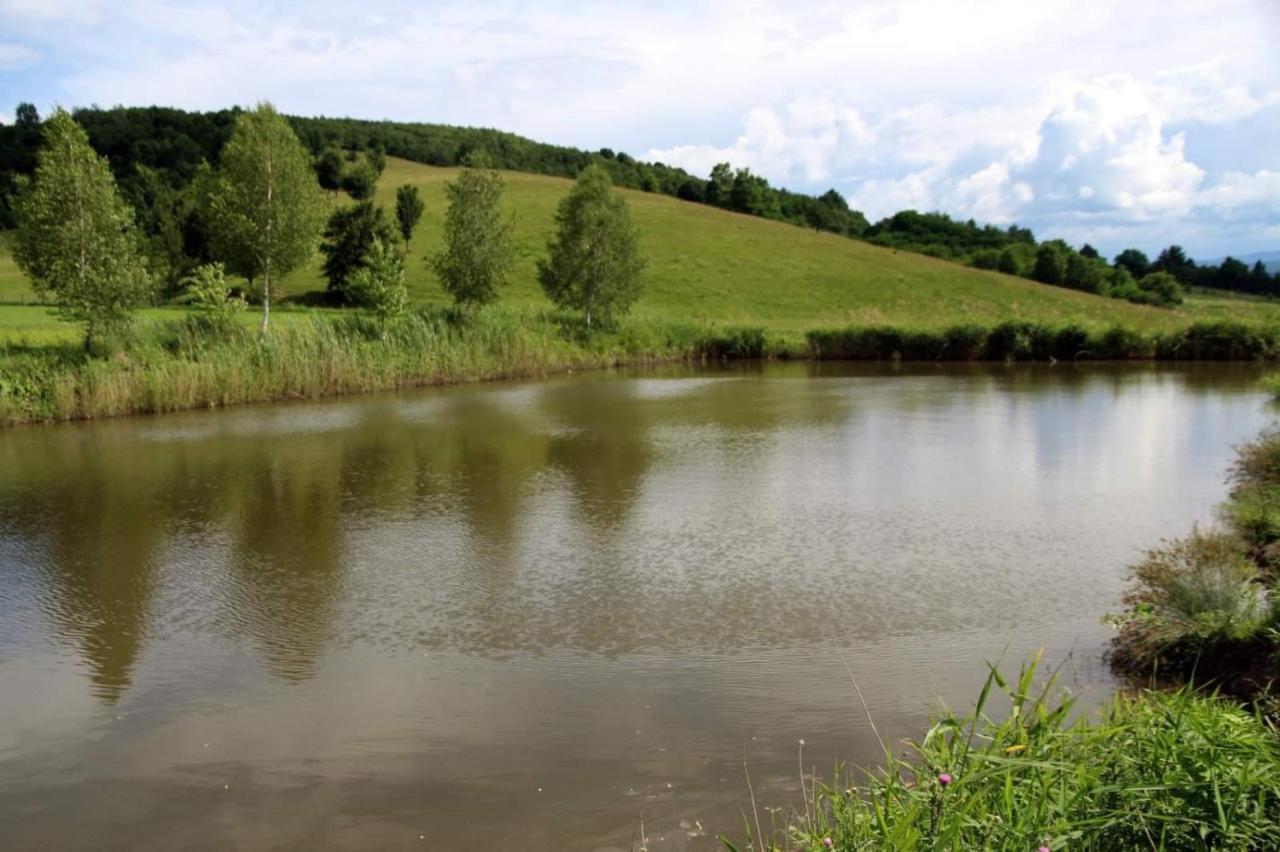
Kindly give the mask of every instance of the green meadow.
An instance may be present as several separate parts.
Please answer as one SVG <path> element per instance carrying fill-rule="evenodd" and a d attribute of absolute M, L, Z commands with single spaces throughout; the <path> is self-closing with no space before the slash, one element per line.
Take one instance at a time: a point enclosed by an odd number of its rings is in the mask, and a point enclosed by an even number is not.
<path fill-rule="evenodd" d="M 888 326 L 927 330 L 962 324 L 992 325 L 1008 320 L 1056 325 L 1076 324 L 1095 329 L 1119 325 L 1149 333 L 1168 331 L 1205 319 L 1269 324 L 1280 320 L 1280 305 L 1228 295 L 1191 294 L 1182 308 L 1171 310 L 1128 303 L 806 229 L 641 191 L 620 190 L 629 200 L 648 263 L 645 292 L 635 311 L 636 320 L 692 323 L 707 327 L 757 326 L 782 339 L 800 340 L 807 331 L 858 326 Z M 572 185 L 567 179 L 506 172 L 505 206 L 513 218 L 518 263 L 502 303 L 518 310 L 549 308 L 536 280 L 536 264 L 552 232 L 555 207 Z M 412 240 L 406 278 L 414 302 L 423 307 L 443 306 L 448 300 L 425 259 L 439 247 L 445 206 L 444 184 L 458 174 L 456 169 L 436 168 L 391 158 L 374 199 L 391 212 L 397 187 L 408 183 L 420 188 L 427 208 Z M 13 262 L 7 236 L 0 237 L 0 341 L 29 345 L 76 340 L 78 331 L 48 315 Z M 284 282 L 293 299 L 325 289 L 318 256 Z M 180 308 L 145 310 L 143 323 L 177 316 Z"/>

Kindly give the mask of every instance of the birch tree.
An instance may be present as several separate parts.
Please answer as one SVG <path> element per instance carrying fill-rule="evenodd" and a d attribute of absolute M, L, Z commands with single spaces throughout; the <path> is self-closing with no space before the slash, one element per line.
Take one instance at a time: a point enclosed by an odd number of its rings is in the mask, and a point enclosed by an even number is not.
<path fill-rule="evenodd" d="M 307 261 L 315 248 L 324 217 L 324 200 L 310 157 L 286 120 L 268 102 L 238 116 L 230 139 L 222 150 L 219 168 L 210 203 L 211 240 L 214 254 L 252 281 L 261 281 L 263 334 L 268 331 L 272 290 L 284 276 Z"/>

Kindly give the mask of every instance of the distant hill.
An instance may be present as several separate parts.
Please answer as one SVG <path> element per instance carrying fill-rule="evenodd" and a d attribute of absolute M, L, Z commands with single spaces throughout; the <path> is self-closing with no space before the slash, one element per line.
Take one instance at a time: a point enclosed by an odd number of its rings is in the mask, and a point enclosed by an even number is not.
<path fill-rule="evenodd" d="M 1280 251 L 1263 251 L 1240 255 L 1231 255 L 1234 259 L 1240 260 L 1251 267 L 1260 260 L 1269 273 L 1280 273 Z M 1226 257 L 1220 257 L 1215 259 L 1203 260 L 1196 260 L 1199 265 L 1210 265 L 1219 266 Z"/>

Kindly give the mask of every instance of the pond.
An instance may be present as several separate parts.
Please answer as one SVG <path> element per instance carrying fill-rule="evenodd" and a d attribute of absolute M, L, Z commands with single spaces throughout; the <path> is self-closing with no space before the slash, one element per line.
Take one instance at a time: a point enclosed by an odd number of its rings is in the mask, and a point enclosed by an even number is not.
<path fill-rule="evenodd" d="M 825 776 L 838 761 L 873 762 L 880 751 L 844 666 L 853 672 L 881 734 L 897 738 L 918 733 L 941 701 L 961 709 L 974 698 L 989 659 L 1013 670 L 1038 648 L 1086 698 L 1112 689 L 1101 656 L 1128 565 L 1145 549 L 1213 518 L 1233 449 L 1273 419 L 1252 365 L 1018 366 L 775 364 L 720 369 L 664 368 L 0 432 L 0 823 L 10 849 L 634 849 L 643 833 L 650 850 L 717 849 L 716 833 L 741 831 L 746 766 L 762 806 L 797 802 L 799 762 Z"/>

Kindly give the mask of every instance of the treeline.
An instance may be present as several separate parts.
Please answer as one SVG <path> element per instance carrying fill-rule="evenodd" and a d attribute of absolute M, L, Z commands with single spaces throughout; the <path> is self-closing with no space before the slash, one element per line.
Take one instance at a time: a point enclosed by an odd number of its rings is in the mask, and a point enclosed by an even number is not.
<path fill-rule="evenodd" d="M 747 169 L 731 170 L 728 164 L 718 165 L 709 178 L 700 178 L 672 165 L 644 162 L 608 148 L 593 152 L 543 143 L 494 129 L 339 118 L 289 116 L 289 124 L 314 157 L 333 163 L 333 152 L 350 161 L 368 155 L 393 156 L 433 166 L 454 167 L 480 159 L 493 168 L 572 178 L 594 163 L 605 170 L 615 186 L 655 193 L 855 237 L 867 227 L 867 219 L 833 189 L 818 197 L 778 189 Z M 72 116 L 85 129 L 95 150 L 107 158 L 122 190 L 145 222 L 158 181 L 175 190 L 190 184 L 204 162 L 216 166 L 240 108 L 201 113 L 161 107 L 89 108 L 74 109 Z M 13 206 L 18 176 L 32 173 L 40 144 L 39 117 L 33 105 L 21 105 L 14 125 L 0 126 L 0 227 L 14 227 Z"/>
<path fill-rule="evenodd" d="M 1172 305 L 1181 302 L 1181 290 L 1193 287 L 1219 289 L 1264 296 L 1280 296 L 1280 275 L 1271 275 L 1260 261 L 1251 267 L 1229 256 L 1219 265 L 1196 265 L 1177 244 L 1162 251 L 1154 260 L 1138 249 L 1125 249 L 1109 263 L 1088 243 L 1078 249 L 1059 239 L 1038 243 L 1032 230 L 1014 225 L 1004 228 L 953 219 L 945 213 L 907 210 L 882 219 L 866 229 L 862 236 L 873 243 L 892 248 L 911 251 L 1036 280 L 1045 283 L 1149 304 Z"/>

